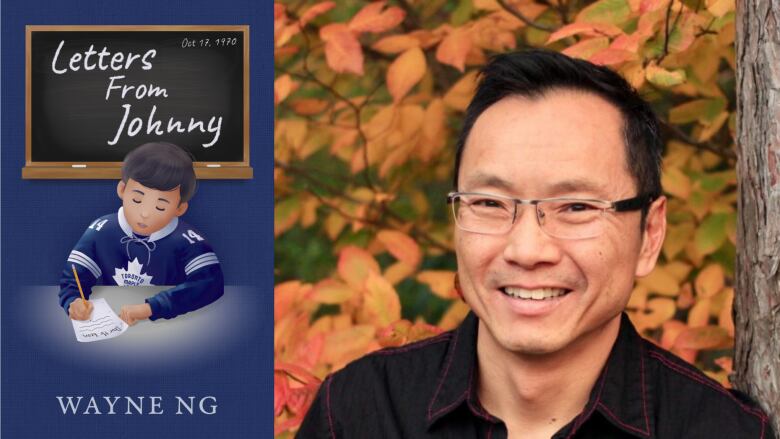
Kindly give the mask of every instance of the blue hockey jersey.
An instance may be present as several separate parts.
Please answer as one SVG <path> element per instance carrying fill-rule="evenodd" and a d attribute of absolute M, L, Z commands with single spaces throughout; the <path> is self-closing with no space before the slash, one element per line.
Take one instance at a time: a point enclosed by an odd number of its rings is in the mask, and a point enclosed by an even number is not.
<path fill-rule="evenodd" d="M 85 297 L 89 298 L 93 286 L 98 284 L 126 286 L 149 285 L 176 285 L 171 288 L 146 299 L 152 310 L 151 320 L 162 318 L 169 319 L 200 308 L 213 302 L 224 293 L 224 280 L 217 256 L 203 236 L 191 226 L 176 218 L 160 230 L 148 236 L 136 235 L 127 221 L 121 207 L 118 212 L 101 217 L 92 222 L 69 255 L 60 282 L 59 302 L 67 313 L 71 302 L 81 296 L 70 266 L 75 265 Z"/>

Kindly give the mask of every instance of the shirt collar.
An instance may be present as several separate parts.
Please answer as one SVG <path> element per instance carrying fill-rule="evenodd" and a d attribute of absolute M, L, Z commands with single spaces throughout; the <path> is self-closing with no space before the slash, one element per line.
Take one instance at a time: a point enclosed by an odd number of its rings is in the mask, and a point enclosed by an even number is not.
<path fill-rule="evenodd" d="M 645 374 L 644 342 L 636 331 L 625 313 L 621 317 L 621 323 L 618 336 L 605 365 L 592 390 L 587 405 L 569 427 L 575 430 L 584 424 L 595 412 L 599 412 L 605 419 L 618 428 L 637 437 L 651 437 L 649 418 L 653 417 L 651 401 L 652 392 L 648 392 L 648 383 Z M 499 421 L 480 406 L 477 397 L 475 375 L 478 319 L 471 311 L 454 333 L 449 345 L 435 389 L 428 405 L 427 421 L 429 428 L 437 421 L 465 403 L 474 415 L 494 422 Z"/>
<path fill-rule="evenodd" d="M 166 226 L 150 235 L 148 241 L 153 242 L 161 239 L 172 233 L 178 225 L 178 217 L 174 217 Z M 117 214 L 120 227 L 127 236 L 132 237 L 136 236 L 131 226 L 128 222 L 124 214 L 123 207 L 120 207 Z"/>

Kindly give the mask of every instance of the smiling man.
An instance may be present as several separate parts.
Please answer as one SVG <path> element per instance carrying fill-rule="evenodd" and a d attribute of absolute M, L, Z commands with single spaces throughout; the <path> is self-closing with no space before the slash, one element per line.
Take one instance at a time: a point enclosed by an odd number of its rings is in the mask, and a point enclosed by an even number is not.
<path fill-rule="evenodd" d="M 467 111 L 456 154 L 455 187 L 448 197 L 456 225 L 457 285 L 472 311 L 457 330 L 401 348 L 383 350 L 360 359 L 326 379 L 297 437 L 362 438 L 714 438 L 774 438 L 765 415 L 741 394 L 727 390 L 675 356 L 642 339 L 623 312 L 637 278 L 649 274 L 655 266 L 666 232 L 666 201 L 660 186 L 661 143 L 657 119 L 648 105 L 616 72 L 546 50 L 497 55 L 484 69 L 475 95 Z"/>
<path fill-rule="evenodd" d="M 80 299 L 79 280 L 87 300 L 95 284 L 126 286 L 149 285 L 175 285 L 147 299 L 144 303 L 122 307 L 120 317 L 131 325 L 141 320 L 165 318 L 169 319 L 212 303 L 224 293 L 224 281 L 218 258 L 201 233 L 179 219 L 187 210 L 196 188 L 196 179 L 190 155 L 180 147 L 166 142 L 157 142 L 141 145 L 127 155 L 122 165 L 122 180 L 117 183 L 117 194 L 123 205 L 117 212 L 102 216 L 92 222 L 69 255 L 60 283 L 60 304 L 73 320 L 87 320 L 92 310 L 91 302 Z M 78 275 L 78 281 L 73 274 L 74 267 Z"/>

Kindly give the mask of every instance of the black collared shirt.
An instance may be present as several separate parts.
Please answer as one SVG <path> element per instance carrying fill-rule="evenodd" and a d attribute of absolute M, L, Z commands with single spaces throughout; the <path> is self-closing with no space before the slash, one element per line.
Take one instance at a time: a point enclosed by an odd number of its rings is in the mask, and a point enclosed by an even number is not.
<path fill-rule="evenodd" d="M 477 397 L 475 378 L 477 361 L 476 350 L 478 319 L 471 313 L 456 330 L 402 347 L 380 350 L 353 362 L 324 381 L 296 436 L 300 438 L 371 438 L 507 438 L 506 425 L 482 407 Z M 775 438 L 765 414 L 740 393 L 727 390 L 684 361 L 641 338 L 624 313 L 617 340 L 582 412 L 554 435 L 553 439 L 584 438 Z"/>

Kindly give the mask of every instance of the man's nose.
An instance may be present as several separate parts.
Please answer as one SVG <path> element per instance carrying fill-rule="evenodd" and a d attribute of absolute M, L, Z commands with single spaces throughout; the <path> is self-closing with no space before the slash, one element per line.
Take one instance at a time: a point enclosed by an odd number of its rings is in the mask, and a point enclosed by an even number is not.
<path fill-rule="evenodd" d="M 556 239 L 551 237 L 545 233 L 537 218 L 536 206 L 530 205 L 518 205 L 515 222 L 506 236 L 506 243 L 503 253 L 503 257 L 507 262 L 531 269 L 540 264 L 555 264 L 561 259 L 561 250 Z"/>

